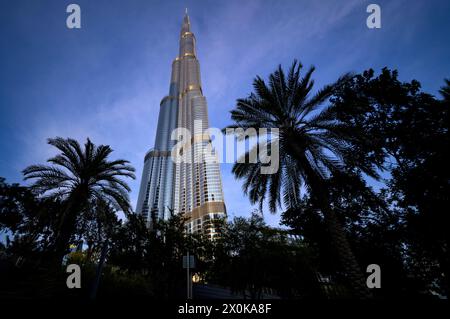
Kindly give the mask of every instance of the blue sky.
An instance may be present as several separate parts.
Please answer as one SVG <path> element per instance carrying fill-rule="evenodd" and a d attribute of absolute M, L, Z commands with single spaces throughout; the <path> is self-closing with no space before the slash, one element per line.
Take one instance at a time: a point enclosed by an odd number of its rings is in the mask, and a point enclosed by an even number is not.
<path fill-rule="evenodd" d="M 46 143 L 46 138 L 55 136 L 72 137 L 83 141 L 89 136 L 95 144 L 110 144 L 114 150 L 113 157 L 129 159 L 136 168 L 138 179 L 130 182 L 132 189 L 131 198 L 134 206 L 137 198 L 144 153 L 153 146 L 160 100 L 168 93 L 171 63 L 178 53 L 178 39 L 184 8 L 188 7 L 193 31 L 196 35 L 198 56 L 202 72 L 203 92 L 207 98 L 211 126 L 222 128 L 230 123 L 229 111 L 234 107 L 236 99 L 248 95 L 252 89 L 252 80 L 257 74 L 266 77 L 280 63 L 287 68 L 296 57 L 306 66 L 315 65 L 317 69 L 314 77 L 318 88 L 348 71 L 359 72 L 371 67 L 378 71 L 385 66 L 398 69 L 402 80 L 418 79 L 426 91 L 436 94 L 445 77 L 450 77 L 449 1 L 402 0 L 376 1 L 343 0 L 339 1 L 205 0 L 190 1 L 110 0 L 71 1 L 3 0 L 0 4 L 0 175 L 6 177 L 8 182 L 22 182 L 21 170 L 28 165 L 43 162 L 55 153 Z M 231 173 L 231 164 L 222 164 L 222 178 L 229 216 L 248 216 L 252 208 Z M 76 2 L 81 8 L 82 28 L 77 30 L 66 29 L 66 6 Z M 382 29 L 366 28 L 366 7 L 370 2 L 381 5 Z M 265 214 L 269 223 L 276 224 L 279 217 Z"/>

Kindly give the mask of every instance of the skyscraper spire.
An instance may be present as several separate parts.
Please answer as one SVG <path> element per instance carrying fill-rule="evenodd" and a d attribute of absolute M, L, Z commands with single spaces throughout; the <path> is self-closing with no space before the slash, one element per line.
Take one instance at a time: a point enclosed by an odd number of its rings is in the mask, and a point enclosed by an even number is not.
<path fill-rule="evenodd" d="M 186 10 L 181 29 L 179 54 L 173 62 L 169 95 L 163 98 L 160 104 L 160 108 L 157 131 L 154 149 L 150 150 L 145 157 L 143 173 L 136 211 L 146 217 L 150 225 L 157 219 L 168 219 L 172 212 L 176 214 L 182 214 L 188 219 L 186 226 L 188 232 L 203 231 L 212 238 L 216 237 L 215 219 L 222 218 L 226 215 L 219 165 L 214 154 L 205 153 L 201 150 L 211 148 L 211 139 L 204 132 L 209 128 L 207 112 L 207 103 L 202 91 L 199 60 L 197 60 L 195 37 L 191 31 L 189 17 Z M 171 134 L 175 128 L 187 129 L 192 137 L 191 141 L 193 145 L 181 154 L 185 161 L 175 163 L 171 157 L 171 151 L 176 142 L 171 139 Z"/>
<path fill-rule="evenodd" d="M 190 21 L 187 8 L 185 10 L 185 14 L 183 20 L 183 24 L 181 32 L 182 35 L 185 32 L 190 32 Z"/>

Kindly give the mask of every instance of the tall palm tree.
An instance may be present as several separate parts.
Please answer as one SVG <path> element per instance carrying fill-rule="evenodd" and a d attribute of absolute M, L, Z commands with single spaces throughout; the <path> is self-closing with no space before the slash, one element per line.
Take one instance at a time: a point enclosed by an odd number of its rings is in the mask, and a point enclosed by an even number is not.
<path fill-rule="evenodd" d="M 313 96 L 312 91 L 314 82 L 311 78 L 314 71 L 313 66 L 301 77 L 302 65 L 295 60 L 286 76 L 280 65 L 269 77 L 268 84 L 258 76 L 253 82 L 254 92 L 246 98 L 238 99 L 235 109 L 231 111 L 231 117 L 234 123 L 227 128 L 240 128 L 244 130 L 251 128 L 278 128 L 279 132 L 268 139 L 259 139 L 255 146 L 233 165 L 233 172 L 236 177 L 244 180 L 243 188 L 252 203 L 259 203 L 261 208 L 266 199 L 271 213 L 283 207 L 282 200 L 285 209 L 295 209 L 300 201 L 300 191 L 303 186 L 307 189 L 315 205 L 321 212 L 343 269 L 355 296 L 363 298 L 371 295 L 367 288 L 361 271 L 351 250 L 342 227 L 336 217 L 333 210 L 329 209 L 328 190 L 327 182 L 330 176 L 337 173 L 344 174 L 347 165 L 358 168 L 371 176 L 377 177 L 375 169 L 365 164 L 355 163 L 351 157 L 352 151 L 358 140 L 346 126 L 336 120 L 333 107 L 324 107 L 323 104 L 330 98 L 337 87 L 352 77 L 348 74 L 342 76 L 338 81 L 319 90 Z M 259 161 L 255 163 L 248 163 L 249 155 L 256 151 L 255 147 L 267 149 L 279 148 L 279 169 L 268 174 L 260 174 L 260 168 L 265 165 Z"/>
<path fill-rule="evenodd" d="M 31 187 L 44 196 L 49 197 L 56 197 L 62 199 L 65 204 L 59 222 L 59 227 L 55 231 L 55 257 L 60 261 L 67 251 L 71 239 L 74 233 L 79 215 L 86 210 L 90 201 L 95 200 L 105 202 L 117 210 L 121 210 L 126 214 L 131 211 L 128 195 L 130 188 L 120 177 L 128 177 L 135 178 L 133 166 L 128 165 L 128 161 L 122 159 L 109 161 L 108 157 L 113 150 L 107 145 L 95 146 L 88 138 L 83 149 L 75 139 L 57 137 L 48 139 L 48 143 L 58 149 L 60 153 L 47 161 L 52 165 L 32 165 L 23 170 L 24 180 L 37 179 Z"/>

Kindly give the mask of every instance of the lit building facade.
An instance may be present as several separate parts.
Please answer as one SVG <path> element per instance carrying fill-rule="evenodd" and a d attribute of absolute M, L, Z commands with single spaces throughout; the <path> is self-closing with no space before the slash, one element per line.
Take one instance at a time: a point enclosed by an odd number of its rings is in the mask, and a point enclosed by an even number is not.
<path fill-rule="evenodd" d="M 186 12 L 183 22 L 180 35 L 179 56 L 173 60 L 169 95 L 163 98 L 160 104 L 160 108 L 155 145 L 145 156 L 143 171 L 136 211 L 145 216 L 150 225 L 156 219 L 168 219 L 172 213 L 185 215 L 188 219 L 186 226 L 187 232 L 194 232 L 201 231 L 213 238 L 217 235 L 214 220 L 225 218 L 226 214 L 221 180 L 220 169 L 216 154 L 206 151 L 212 149 L 210 136 L 206 133 L 209 126 L 206 99 L 203 95 L 200 74 L 200 66 L 196 56 L 196 40 L 194 35 L 191 31 L 189 18 Z M 184 147 L 175 152 L 180 160 L 174 160 L 172 153 L 177 140 L 172 138 L 172 132 L 177 128 L 187 130 L 190 134 L 190 142 L 188 147 Z"/>

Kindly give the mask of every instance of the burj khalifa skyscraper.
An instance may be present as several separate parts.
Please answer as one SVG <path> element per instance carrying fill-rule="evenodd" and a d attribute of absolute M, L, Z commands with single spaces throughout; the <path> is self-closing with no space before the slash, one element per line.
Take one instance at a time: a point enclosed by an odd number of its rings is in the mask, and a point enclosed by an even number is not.
<path fill-rule="evenodd" d="M 212 149 L 210 136 L 206 133 L 209 126 L 206 99 L 203 95 L 200 74 L 200 66 L 196 54 L 196 39 L 191 30 L 190 20 L 186 11 L 181 28 L 179 54 L 172 63 L 171 81 L 168 95 L 161 100 L 156 137 L 154 147 L 146 154 L 136 212 L 145 215 L 150 226 L 156 219 L 168 219 L 171 213 L 182 214 L 187 217 L 186 230 L 190 232 L 202 231 L 212 239 L 217 235 L 214 220 L 226 217 L 226 215 L 219 164 L 213 153 L 203 152 L 208 148 Z M 171 154 L 178 140 L 172 139 L 172 131 L 180 128 L 188 130 L 191 137 L 189 149 L 182 150 L 185 161 L 175 161 Z"/>

